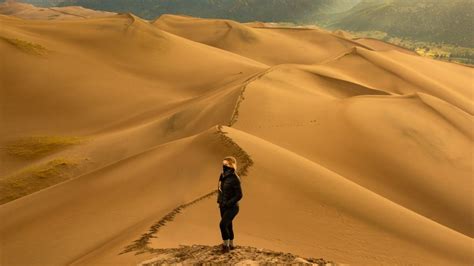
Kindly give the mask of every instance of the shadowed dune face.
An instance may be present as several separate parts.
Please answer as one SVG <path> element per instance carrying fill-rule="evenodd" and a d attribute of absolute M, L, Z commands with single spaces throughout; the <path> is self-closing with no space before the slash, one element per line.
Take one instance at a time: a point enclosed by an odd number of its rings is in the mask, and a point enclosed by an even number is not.
<path fill-rule="evenodd" d="M 472 68 L 420 57 L 383 43 L 354 41 L 343 34 L 316 29 L 281 28 L 249 23 L 168 15 L 149 22 L 131 14 L 114 14 L 106 16 L 75 19 L 31 20 L 0 14 L 1 85 L 0 142 L 0 194 L 15 192 L 0 205 L 1 265 L 51 264 L 58 265 L 135 264 L 155 258 L 152 250 L 172 248 L 182 244 L 215 245 L 220 242 L 219 213 L 214 195 L 224 156 L 232 155 L 238 158 L 244 196 L 234 225 L 237 245 L 258 247 L 345 263 L 372 264 L 473 264 L 474 257 L 472 153 L 473 147 Z"/>

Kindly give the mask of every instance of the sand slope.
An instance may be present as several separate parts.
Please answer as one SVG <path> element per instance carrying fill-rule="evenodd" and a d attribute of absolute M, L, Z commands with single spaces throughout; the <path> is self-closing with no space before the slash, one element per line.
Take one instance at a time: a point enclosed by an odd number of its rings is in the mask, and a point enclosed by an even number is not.
<path fill-rule="evenodd" d="M 474 203 L 470 200 L 472 193 L 472 136 L 472 116 L 434 96 L 439 91 L 421 90 L 408 84 L 404 88 L 406 94 L 400 95 L 394 91 L 391 72 L 382 72 L 377 75 L 382 83 L 376 84 L 366 75 L 343 71 L 349 64 L 340 59 L 341 65 L 336 62 L 315 66 L 277 66 L 247 86 L 244 94 L 247 99 L 240 104 L 238 120 L 233 126 L 287 148 L 340 173 L 344 176 L 441 223 L 445 224 L 470 236 L 474 234 L 473 221 L 466 212 L 472 214 Z M 454 86 L 450 92 L 439 92 L 457 94 Z M 293 136 L 303 137 L 306 142 Z M 452 112 L 456 113 L 455 117 L 448 115 Z M 359 59 L 359 65 L 365 61 Z"/>
<path fill-rule="evenodd" d="M 381 43 L 355 41 L 320 29 L 294 29 L 165 14 L 153 21 L 147 21 L 130 14 L 113 14 L 94 18 L 37 20 L 0 15 L 1 84 L 0 143 L 0 191 L 13 176 L 56 159 L 82 158 L 72 178 L 0 205 L 0 265 L 46 264 L 55 265 L 133 265 L 156 256 L 146 250 L 196 244 L 212 246 L 220 243 L 219 214 L 215 200 L 215 191 L 223 157 L 231 154 L 238 158 L 244 194 L 235 224 L 237 245 L 264 248 L 343 263 L 378 264 L 474 264 L 473 184 L 472 171 L 473 129 L 473 68 L 424 58 Z M 21 151 L 37 152 L 36 156 L 27 158 L 4 147 L 20 138 L 37 135 L 81 137 L 88 141 L 55 149 L 43 143 L 17 148 Z M 45 170 L 41 176 L 68 174 L 61 168 Z M 34 175 L 21 182 L 38 182 Z M 23 14 L 34 14 L 31 5 Z"/>
<path fill-rule="evenodd" d="M 339 262 L 368 263 L 364 258 L 372 257 L 373 261 L 395 264 L 410 261 L 414 263 L 439 264 L 454 262 L 465 263 L 472 261 L 471 238 L 443 226 L 354 183 L 310 160 L 265 140 L 232 128 L 224 128 L 229 132 L 229 136 L 251 155 L 256 164 L 262 167 L 250 167 L 250 175 L 243 182 L 246 193 L 246 199 L 242 201 L 241 214 L 237 219 L 239 233 L 239 243 L 246 244 L 255 243 L 278 250 L 285 250 L 306 256 L 313 254 L 316 249 L 320 256 Z M 157 234 L 158 238 L 153 240 L 152 246 L 161 247 L 175 246 L 179 243 L 187 244 L 199 241 L 207 244 L 208 241 L 199 240 L 199 236 L 209 234 L 218 237 L 218 232 L 213 231 L 216 222 L 203 216 L 201 212 L 210 213 L 215 209 L 214 201 L 206 200 L 184 213 L 172 223 Z M 391 253 L 398 253 L 400 257 L 390 257 Z M 305 217 L 296 223 L 297 217 Z M 391 246 L 390 251 L 385 248 Z"/>

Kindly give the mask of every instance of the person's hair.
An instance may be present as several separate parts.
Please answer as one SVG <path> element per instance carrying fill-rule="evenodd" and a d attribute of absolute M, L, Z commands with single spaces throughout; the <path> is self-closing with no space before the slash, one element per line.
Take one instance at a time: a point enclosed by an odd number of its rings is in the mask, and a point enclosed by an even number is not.
<path fill-rule="evenodd" d="M 235 169 L 233 170 L 237 170 L 237 161 L 235 157 L 233 156 L 227 156 L 223 159 L 225 160 L 230 163 L 230 165 Z"/>
<path fill-rule="evenodd" d="M 227 156 L 223 159 L 230 163 L 230 165 L 234 168 L 235 172 L 234 170 L 234 174 L 239 180 L 239 181 L 241 180 L 240 176 L 237 173 L 237 161 L 235 157 L 233 156 Z"/>

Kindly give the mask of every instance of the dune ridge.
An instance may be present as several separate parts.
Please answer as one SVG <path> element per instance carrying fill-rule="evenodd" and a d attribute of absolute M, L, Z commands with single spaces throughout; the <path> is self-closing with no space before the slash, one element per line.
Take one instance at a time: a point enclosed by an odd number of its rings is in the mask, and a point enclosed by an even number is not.
<path fill-rule="evenodd" d="M 163 217 L 151 227 L 148 232 L 144 234 L 132 244 L 128 245 L 120 254 L 122 254 L 133 251 L 137 251 L 136 255 L 145 252 L 152 252 L 156 253 L 158 250 L 149 247 L 150 239 L 155 236 L 159 229 L 168 222 L 173 220 L 176 215 L 186 208 L 200 201 L 208 198 L 217 195 L 217 189 L 177 207 Z M 229 137 L 224 134 L 228 134 L 222 131 L 222 125 L 217 125 L 215 134 L 218 135 L 224 145 L 226 145 L 239 162 L 239 167 L 236 173 L 240 176 L 246 176 L 249 168 L 253 165 L 253 162 L 249 155 Z"/>
<path fill-rule="evenodd" d="M 7 0 L 0 4 L 0 13 L 16 17 L 23 19 L 33 19 L 40 20 L 61 19 L 65 20 L 78 19 L 84 19 L 88 18 L 97 17 L 109 16 L 116 13 L 104 11 L 98 11 L 81 7 L 82 6 L 54 7 L 37 7 L 31 4 L 21 2 L 14 0 Z"/>
<path fill-rule="evenodd" d="M 245 89 L 248 100 L 241 103 L 239 113 L 244 117 L 233 126 L 282 145 L 307 156 L 340 171 L 349 166 L 347 162 L 354 161 L 344 145 L 349 145 L 350 153 L 363 154 L 368 157 L 356 161 L 365 166 L 363 170 L 357 165 L 350 166 L 360 169 L 341 173 L 345 176 L 351 177 L 351 173 L 366 173 L 352 179 L 382 191 L 384 195 L 392 194 L 394 198 L 410 205 L 415 205 L 417 211 L 422 211 L 420 204 L 425 205 L 425 214 L 440 221 L 444 220 L 451 225 L 457 224 L 455 228 L 465 233 L 472 234 L 472 220 L 464 215 L 465 209 L 473 209 L 469 199 L 472 191 L 466 185 L 471 183 L 470 153 L 469 148 L 472 144 L 472 138 L 465 135 L 463 128 L 459 129 L 424 102 L 416 93 L 405 94 L 357 95 L 340 98 L 340 104 L 328 105 L 335 100 L 327 97 L 307 98 L 307 95 L 314 95 L 313 91 L 308 89 L 311 83 L 313 88 L 330 88 L 326 83 L 324 87 L 312 82 L 313 76 L 294 75 L 293 68 L 279 68 L 279 72 L 274 71 Z M 393 193 L 393 187 L 385 187 L 381 184 L 379 175 L 383 172 L 387 172 L 386 167 L 398 160 L 396 153 L 403 154 L 403 150 L 384 140 L 392 134 L 389 140 L 400 142 L 403 146 L 425 154 L 426 168 L 401 161 L 399 170 L 392 170 L 392 177 L 385 177 L 386 184 L 396 185 L 401 189 L 400 193 Z M 425 131 L 420 125 L 427 126 L 418 119 L 413 121 L 396 118 L 407 116 L 406 111 L 398 108 L 408 108 L 425 112 L 425 119 L 435 119 L 432 128 L 442 134 L 455 134 L 465 148 L 457 151 L 445 142 L 436 137 L 427 138 Z M 455 215 L 446 217 L 446 206 L 434 207 L 428 199 L 406 200 L 410 197 L 401 192 L 415 185 L 433 197 L 443 196 L 443 203 L 451 202 L 450 212 L 457 210 Z M 304 134 L 309 137 L 311 133 L 320 135 L 321 140 L 310 145 L 301 143 L 290 136 Z M 455 196 L 445 196 L 442 191 L 447 189 L 447 184 L 442 181 L 448 173 L 458 176 L 457 180 L 450 183 L 448 191 L 463 191 Z M 372 146 L 371 141 L 390 147 L 393 153 L 384 153 L 375 146 L 370 151 L 380 153 L 380 157 L 372 157 L 368 148 Z M 373 125 L 366 120 L 368 111 L 372 113 L 372 121 L 377 121 L 377 128 L 386 128 L 384 137 L 374 131 Z M 431 176 L 435 182 L 428 187 L 423 183 L 409 177 L 411 174 L 421 177 Z M 411 185 L 400 183 L 400 172 L 405 168 L 409 171 L 416 171 L 402 178 Z M 320 115 L 306 113 L 311 108 L 329 113 L 327 118 Z M 380 172 L 372 172 L 379 167 L 372 165 L 373 160 L 380 160 L 387 157 L 386 162 L 380 164 Z M 463 127 L 467 129 L 473 119 L 466 119 Z M 280 107 L 296 105 L 300 108 L 291 110 Z M 314 121 L 320 120 L 327 128 L 320 128 Z M 354 137 L 368 141 L 352 143 Z M 282 121 L 293 121 L 294 126 L 283 126 L 288 123 Z M 433 207 L 444 210 L 436 215 Z M 409 142 L 410 138 L 419 145 L 413 146 Z M 350 136 L 336 132 L 352 132 Z M 336 152 L 334 145 L 340 145 L 340 150 Z M 452 168 L 454 162 L 458 165 L 457 169 Z M 437 192 L 431 192 L 431 187 L 436 188 Z M 294 117 L 299 117 L 299 122 L 294 121 Z M 328 158 L 329 154 L 334 154 L 334 158 Z M 294 86 L 297 80 L 301 86 Z M 434 174 L 430 169 L 438 169 Z M 247 103 L 249 111 L 244 110 Z M 303 94 L 307 99 L 302 102 Z M 440 163 L 440 159 L 449 159 Z M 271 127 L 274 120 L 277 124 Z M 294 97 L 298 93 L 302 97 Z M 278 130 L 279 134 L 275 134 L 274 130 Z M 401 132 L 404 138 L 399 138 Z M 318 92 L 319 96 L 326 95 Z M 387 104 L 391 102 L 401 104 Z M 265 103 L 272 103 L 268 107 Z M 264 103 L 259 99 L 265 99 Z M 396 116 L 390 115 L 389 111 Z"/>
<path fill-rule="evenodd" d="M 27 159 L 0 150 L 0 179 L 34 165 L 40 165 L 57 158 L 86 157 L 72 177 L 65 172 L 61 182 L 0 205 L 1 265 L 35 264 L 74 265 L 109 264 L 137 264 L 155 259 L 155 250 L 173 250 L 181 245 L 205 245 L 210 249 L 221 241 L 218 229 L 219 215 L 214 196 L 223 156 L 232 155 L 238 157 L 244 194 L 240 213 L 235 220 L 236 242 L 240 247 L 255 247 L 296 254 L 302 258 L 317 257 L 340 263 L 373 264 L 474 264 L 473 240 L 472 117 L 472 68 L 420 57 L 380 42 L 360 43 L 345 36 L 320 29 L 290 29 L 226 20 L 167 15 L 148 21 L 129 13 L 74 19 L 38 19 L 32 6 L 24 18 L 0 14 L 0 39 L 2 83 L 0 146 L 33 135 L 88 138 L 87 142 L 68 146 Z M 39 45 L 49 51 L 41 56 L 26 52 L 7 40 Z"/>

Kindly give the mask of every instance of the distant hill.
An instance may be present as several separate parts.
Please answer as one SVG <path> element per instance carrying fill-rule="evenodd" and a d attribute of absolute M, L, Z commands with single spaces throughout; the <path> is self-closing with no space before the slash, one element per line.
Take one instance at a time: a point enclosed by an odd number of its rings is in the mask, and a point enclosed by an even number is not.
<path fill-rule="evenodd" d="M 143 18 L 152 19 L 164 14 L 183 14 L 207 18 L 226 18 L 243 22 L 259 20 L 260 21 L 285 22 L 312 22 L 322 14 L 347 11 L 361 0 L 144 0 L 140 1 L 132 0 L 64 0 L 58 5 L 80 5 L 88 8 L 119 12 L 131 12 Z"/>
<path fill-rule="evenodd" d="M 98 17 L 109 16 L 117 13 L 87 9 L 79 6 L 56 7 L 54 6 L 37 6 L 27 3 L 26 3 L 11 0 L 0 3 L 0 14 L 5 15 L 17 17 L 24 19 L 28 19 L 35 20 L 37 19 L 42 20 L 46 19 L 49 20 L 53 19 L 57 20 L 84 19 L 94 17 Z"/>
<path fill-rule="evenodd" d="M 363 0 L 348 11 L 343 12 L 327 16 L 327 20 L 324 26 L 333 29 L 339 28 L 348 30 L 359 31 L 372 31 L 376 30 L 386 32 L 392 35 L 403 37 L 408 37 L 423 41 L 442 42 L 457 44 L 463 46 L 470 47 L 474 47 L 474 36 L 473 32 L 474 24 L 474 19 L 471 14 L 474 14 L 474 0 L 419 0 L 415 1 L 409 0 Z"/>
<path fill-rule="evenodd" d="M 454 44 L 466 47 L 474 47 L 474 35 L 472 31 L 474 27 L 474 0 L 338 0 L 139 0 L 21 0 L 26 2 L 41 6 L 64 6 L 77 5 L 92 9 L 119 12 L 130 12 L 143 18 L 150 19 L 156 18 L 163 14 L 183 14 L 205 18 L 224 18 L 244 22 L 254 21 L 277 22 L 288 22 L 300 24 L 315 24 L 331 29 L 342 29 L 354 31 L 382 31 L 392 36 L 410 38 L 423 41 Z"/>
<path fill-rule="evenodd" d="M 51 7 L 56 6 L 60 3 L 64 1 L 65 0 L 17 0 L 17 2 L 20 2 L 32 4 L 39 7 Z"/>

